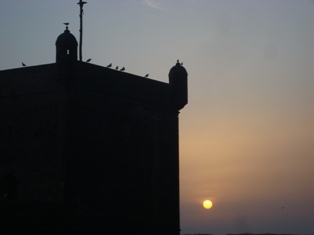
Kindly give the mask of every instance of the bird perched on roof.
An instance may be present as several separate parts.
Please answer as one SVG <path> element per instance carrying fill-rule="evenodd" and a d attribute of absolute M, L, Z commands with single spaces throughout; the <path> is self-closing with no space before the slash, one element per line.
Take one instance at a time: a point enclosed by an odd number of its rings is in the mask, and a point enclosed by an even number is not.
<path fill-rule="evenodd" d="M 118 70 L 118 68 L 120 67 L 116 66 L 116 70 Z"/>
<path fill-rule="evenodd" d="M 124 71 L 126 69 L 124 67 L 120 69 L 120 71 Z"/>
<path fill-rule="evenodd" d="M 91 61 L 91 58 L 90 58 L 86 60 L 87 63 Z"/>
<path fill-rule="evenodd" d="M 22 66 L 25 67 L 26 66 L 22 61 Z"/>
<path fill-rule="evenodd" d="M 150 74 L 146 74 L 145 77 L 147 78 L 149 75 Z"/>
<path fill-rule="evenodd" d="M 107 64 L 107 68 L 109 68 L 113 65 L 112 64 L 111 62 L 108 66 Z"/>
<path fill-rule="evenodd" d="M 69 23 L 67 22 L 68 23 L 64 23 L 62 24 L 66 25 L 66 30 L 68 30 L 68 27 Z"/>

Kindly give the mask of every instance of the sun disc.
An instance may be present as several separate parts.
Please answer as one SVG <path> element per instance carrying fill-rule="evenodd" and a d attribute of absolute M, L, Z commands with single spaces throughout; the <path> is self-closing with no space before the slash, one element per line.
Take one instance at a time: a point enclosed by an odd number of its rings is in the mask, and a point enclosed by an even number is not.
<path fill-rule="evenodd" d="M 203 207 L 206 209 L 210 209 L 212 206 L 212 202 L 209 200 L 205 200 L 203 203 Z"/>

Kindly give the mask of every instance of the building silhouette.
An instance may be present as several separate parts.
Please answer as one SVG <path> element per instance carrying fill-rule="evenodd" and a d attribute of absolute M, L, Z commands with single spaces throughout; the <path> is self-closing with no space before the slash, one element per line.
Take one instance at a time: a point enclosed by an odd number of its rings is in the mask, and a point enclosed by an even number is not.
<path fill-rule="evenodd" d="M 180 234 L 179 213 L 179 175 L 178 118 L 179 111 L 187 104 L 187 72 L 179 62 L 169 71 L 169 84 L 104 67 L 77 61 L 77 39 L 66 29 L 56 40 L 56 63 L 0 71 L 0 230 L 0 234 L 174 234 Z"/>

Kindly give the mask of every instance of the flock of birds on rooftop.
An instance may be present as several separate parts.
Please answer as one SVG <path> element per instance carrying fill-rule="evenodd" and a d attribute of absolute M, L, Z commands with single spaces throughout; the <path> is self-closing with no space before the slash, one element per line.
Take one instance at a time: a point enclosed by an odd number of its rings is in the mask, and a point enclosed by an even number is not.
<path fill-rule="evenodd" d="M 105 67 L 110 68 L 112 67 L 112 63 L 111 63 Z M 125 67 L 123 67 L 118 71 L 122 71 L 120 72 L 125 71 Z M 86 63 L 89 63 L 91 60 L 91 58 L 90 58 L 86 60 Z M 26 65 L 26 64 L 22 62 L 22 66 L 25 67 Z M 143 77 L 147 78 L 149 75 L 150 74 L 147 74 Z M 117 65 L 115 69 L 118 70 L 119 68 Z"/>
<path fill-rule="evenodd" d="M 119 70 L 119 66 L 116 66 L 115 69 L 120 71 L 125 71 L 125 67 L 123 67 Z M 110 68 L 112 67 L 112 63 L 111 63 L 105 67 Z M 149 75 L 150 74 L 146 74 L 145 77 L 148 77 Z M 86 62 L 89 62 L 90 60 L 89 61 L 87 60 Z"/>
<path fill-rule="evenodd" d="M 110 68 L 112 67 L 112 63 L 111 63 L 105 67 Z M 91 58 L 90 58 L 86 60 L 86 63 L 89 63 L 91 60 Z M 125 67 L 123 67 L 118 71 L 125 71 Z M 143 77 L 147 78 L 149 75 L 150 74 L 147 74 Z M 22 66 L 25 67 L 26 65 L 26 63 L 25 65 L 22 61 Z M 115 69 L 118 70 L 119 68 L 117 65 Z M 183 63 L 180 63 L 180 65 L 183 65 Z M 177 62 L 179 63 L 179 59 Z M 65 22 L 64 24 L 66 24 Z"/>

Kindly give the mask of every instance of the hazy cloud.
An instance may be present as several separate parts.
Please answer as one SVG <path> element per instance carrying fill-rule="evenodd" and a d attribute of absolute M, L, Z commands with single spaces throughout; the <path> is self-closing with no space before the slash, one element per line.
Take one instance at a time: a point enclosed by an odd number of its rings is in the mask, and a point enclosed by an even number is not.
<path fill-rule="evenodd" d="M 144 1 L 145 3 L 146 4 L 150 7 L 160 10 L 165 10 L 165 9 L 161 7 L 161 3 L 153 0 L 146 0 Z"/>

